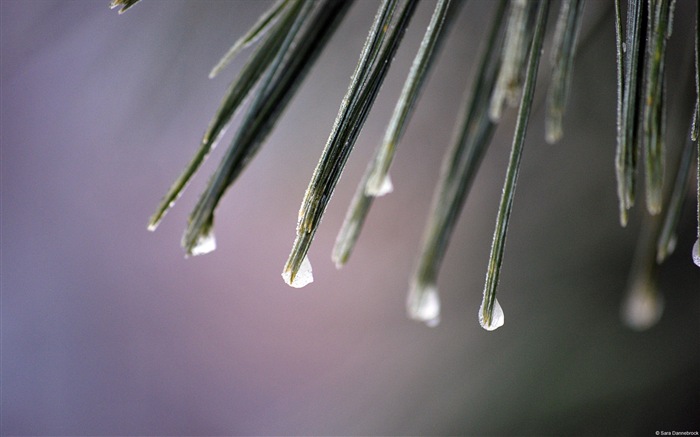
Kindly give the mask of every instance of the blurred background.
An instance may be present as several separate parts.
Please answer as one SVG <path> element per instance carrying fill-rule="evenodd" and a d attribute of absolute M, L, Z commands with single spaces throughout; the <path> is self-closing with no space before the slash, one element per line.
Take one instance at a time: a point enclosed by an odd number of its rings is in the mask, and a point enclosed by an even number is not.
<path fill-rule="evenodd" d="M 310 253 L 316 282 L 303 289 L 288 288 L 279 276 L 293 241 L 299 204 L 331 127 L 378 3 L 360 0 L 353 7 L 260 153 L 220 204 L 216 218 L 217 251 L 185 260 L 179 244 L 187 216 L 229 141 L 224 140 L 155 233 L 146 231 L 148 216 L 194 152 L 230 80 L 243 65 L 247 51 L 215 80 L 206 79 L 211 66 L 271 3 L 260 1 L 144 1 L 120 17 L 106 1 L 2 0 L 1 7 L 2 305 L 2 435 L 654 435 L 655 431 L 699 431 L 700 425 L 700 272 L 689 257 L 696 232 L 693 189 L 681 220 L 677 250 L 659 272 L 659 287 L 666 303 L 660 323 L 641 333 L 622 324 L 619 312 L 645 207 L 640 200 L 626 229 L 619 226 L 613 161 L 615 145 L 615 58 L 612 1 L 587 3 L 562 143 L 545 145 L 542 112 L 548 69 L 546 51 L 524 154 L 499 289 L 506 324 L 495 332 L 483 331 L 477 320 L 489 250 L 514 126 L 514 111 L 507 112 L 472 189 L 441 271 L 442 323 L 431 329 L 405 316 L 405 297 L 440 163 L 494 7 L 491 1 L 473 1 L 465 5 L 422 96 L 391 169 L 395 192 L 376 201 L 349 265 L 338 272 L 330 260 L 331 247 L 355 188 L 387 122 L 434 6 L 432 1 L 421 4 L 329 207 Z M 673 164 L 687 128 L 693 88 L 689 79 L 696 2 L 678 1 L 669 57 L 669 165 Z"/>

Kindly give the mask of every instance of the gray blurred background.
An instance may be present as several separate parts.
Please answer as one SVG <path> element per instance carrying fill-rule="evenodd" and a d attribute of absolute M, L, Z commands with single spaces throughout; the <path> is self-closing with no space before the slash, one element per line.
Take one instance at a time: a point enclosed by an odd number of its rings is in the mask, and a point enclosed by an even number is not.
<path fill-rule="evenodd" d="M 620 323 L 620 307 L 644 211 L 640 201 L 626 230 L 619 227 L 614 176 L 615 100 L 614 30 L 609 1 L 587 4 L 563 142 L 552 147 L 543 142 L 542 100 L 549 64 L 542 64 L 538 99 L 528 132 L 499 291 L 507 322 L 495 332 L 483 331 L 477 320 L 492 233 L 513 131 L 514 112 L 508 112 L 484 161 L 454 235 L 439 281 L 443 306 L 442 323 L 432 330 L 405 316 L 405 295 L 440 163 L 495 4 L 478 0 L 466 4 L 427 86 L 391 169 L 396 192 L 375 202 L 354 255 L 346 267 L 336 272 L 329 255 L 351 195 L 385 126 L 432 10 L 433 1 L 421 5 L 333 198 L 310 253 L 316 282 L 300 290 L 288 288 L 279 276 L 294 237 L 297 210 L 336 113 L 378 3 L 358 0 L 265 146 L 220 205 L 216 220 L 217 251 L 186 260 L 178 244 L 187 216 L 227 144 L 225 139 L 155 234 L 146 231 L 146 222 L 162 195 L 190 159 L 226 87 L 246 59 L 241 56 L 216 80 L 207 80 L 208 70 L 270 3 L 259 1 L 144 1 L 122 16 L 108 9 L 108 1 L 1 0 L 2 307 L 2 435 L 654 435 L 655 431 L 699 431 L 700 423 L 700 272 L 689 257 L 696 228 L 691 196 L 681 221 L 677 251 L 660 270 L 659 283 L 667 305 L 660 323 L 646 332 L 634 332 Z M 683 141 L 693 89 L 688 79 L 696 2 L 680 0 L 669 57 L 669 164 Z"/>

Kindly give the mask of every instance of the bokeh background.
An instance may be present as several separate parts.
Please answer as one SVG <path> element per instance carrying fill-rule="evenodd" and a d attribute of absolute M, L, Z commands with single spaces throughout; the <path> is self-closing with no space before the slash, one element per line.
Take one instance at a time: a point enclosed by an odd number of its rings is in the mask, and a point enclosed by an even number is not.
<path fill-rule="evenodd" d="M 261 1 L 144 1 L 122 16 L 108 9 L 108 1 L 1 0 L 2 305 L 2 435 L 654 435 L 655 431 L 699 431 L 700 427 L 700 274 L 689 256 L 695 233 L 693 191 L 681 221 L 677 251 L 658 273 L 666 308 L 658 325 L 642 333 L 623 326 L 619 313 L 643 212 L 638 204 L 626 229 L 618 225 L 614 176 L 615 100 L 614 32 L 611 2 L 588 2 L 563 141 L 554 147 L 543 142 L 542 83 L 529 129 L 499 291 L 507 322 L 495 332 L 484 332 L 477 320 L 489 248 L 513 131 L 514 111 L 508 112 L 484 161 L 451 243 L 439 281 L 443 306 L 442 323 L 432 330 L 405 317 L 405 297 L 439 165 L 494 6 L 485 0 L 466 4 L 425 90 L 391 171 L 396 192 L 376 202 L 350 264 L 336 272 L 329 253 L 355 186 L 384 129 L 431 12 L 433 1 L 421 5 L 335 194 L 310 253 L 316 282 L 300 290 L 288 288 L 279 276 L 294 237 L 297 210 L 344 93 L 377 3 L 358 0 L 264 147 L 220 205 L 216 217 L 217 251 L 186 260 L 178 244 L 187 216 L 227 144 L 222 143 L 155 234 L 147 232 L 146 223 L 155 206 L 192 155 L 226 87 L 245 61 L 243 55 L 216 80 L 207 80 L 207 71 L 270 3 Z M 669 165 L 683 140 L 693 89 L 688 80 L 696 2 L 679 0 L 669 62 Z M 549 76 L 546 60 L 540 72 L 542 82 Z"/>

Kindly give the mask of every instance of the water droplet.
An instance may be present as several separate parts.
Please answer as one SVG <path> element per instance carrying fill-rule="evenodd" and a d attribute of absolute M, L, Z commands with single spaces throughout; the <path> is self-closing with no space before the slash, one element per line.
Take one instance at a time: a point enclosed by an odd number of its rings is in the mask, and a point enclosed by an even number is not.
<path fill-rule="evenodd" d="M 213 230 L 210 229 L 208 232 L 199 235 L 195 243 L 190 252 L 194 256 L 205 254 L 211 252 L 216 249 L 216 242 Z"/>
<path fill-rule="evenodd" d="M 296 274 L 292 280 L 291 275 L 291 270 L 286 270 L 281 274 L 285 282 L 292 287 L 297 288 L 301 288 L 307 285 L 313 281 L 312 267 L 307 255 L 305 256 Z"/>
<path fill-rule="evenodd" d="M 487 324 L 483 316 L 484 312 L 483 303 L 479 311 L 479 321 L 482 327 L 488 331 L 492 331 L 498 328 L 504 324 L 504 313 L 497 299 L 495 299 L 491 318 L 491 323 Z"/>
<path fill-rule="evenodd" d="M 622 318 L 626 325 L 631 328 L 637 330 L 647 330 L 658 322 L 663 312 L 663 299 L 651 283 L 645 281 L 643 282 L 638 282 L 630 291 L 622 307 Z"/>
<path fill-rule="evenodd" d="M 410 290 L 407 303 L 407 307 L 409 315 L 412 319 L 423 322 L 430 327 L 436 327 L 440 322 L 440 301 L 436 285 L 414 284 Z"/>
<path fill-rule="evenodd" d="M 700 267 L 700 239 L 697 239 L 693 247 L 692 252 L 693 260 L 696 265 Z"/>
<path fill-rule="evenodd" d="M 371 178 L 367 186 L 365 191 L 367 195 L 376 197 L 383 196 L 392 192 L 393 192 L 393 184 L 391 178 L 387 173 L 380 183 L 375 178 Z"/>

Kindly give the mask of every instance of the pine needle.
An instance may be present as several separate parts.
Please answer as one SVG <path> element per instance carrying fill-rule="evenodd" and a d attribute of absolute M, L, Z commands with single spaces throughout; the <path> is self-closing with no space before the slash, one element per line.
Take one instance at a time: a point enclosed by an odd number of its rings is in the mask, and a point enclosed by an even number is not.
<path fill-rule="evenodd" d="M 288 283 L 292 285 L 299 270 L 305 259 L 314 236 L 350 153 L 369 112 L 417 4 L 417 0 L 410 0 L 401 5 L 400 12 L 396 12 L 396 0 L 385 0 L 381 5 L 362 51 L 361 57 L 341 106 L 332 131 L 306 191 L 299 213 L 296 236 L 290 255 L 283 269 L 283 276 Z M 389 26 L 396 15 L 395 25 Z"/>
<path fill-rule="evenodd" d="M 504 47 L 501 54 L 502 62 L 496 88 L 492 96 L 490 108 L 490 117 L 495 122 L 499 121 L 505 104 L 511 107 L 517 106 L 522 90 L 522 71 L 526 63 L 529 38 L 531 34 L 531 28 L 529 24 L 531 12 L 535 4 L 533 0 L 511 0 L 509 15 Z"/>
<path fill-rule="evenodd" d="M 658 214 L 661 210 L 663 198 L 663 177 L 665 160 L 664 139 L 665 125 L 663 116 L 665 109 L 664 87 L 665 53 L 673 17 L 670 13 L 671 9 L 671 0 L 650 0 L 647 39 L 647 52 L 645 60 L 644 77 L 643 133 L 645 168 L 646 205 L 650 214 Z"/>
<path fill-rule="evenodd" d="M 422 89 L 431 67 L 436 64 L 433 61 L 452 21 L 458 12 L 456 5 L 461 5 L 460 1 L 438 0 L 431 19 L 418 51 L 414 59 L 407 78 L 380 147 L 371 163 L 372 169 L 365 187 L 365 191 L 368 195 L 377 196 L 384 193 L 389 169 L 398 143 L 403 133 L 413 111 L 414 105 Z"/>
<path fill-rule="evenodd" d="M 119 14 L 123 14 L 125 12 L 141 0 L 112 0 L 110 7 L 112 9 L 121 6 L 121 8 L 118 12 Z"/>
<path fill-rule="evenodd" d="M 305 0 L 301 5 L 294 24 L 270 67 L 261 80 L 261 86 L 254 100 L 249 107 L 235 136 L 220 165 L 208 185 L 191 215 L 182 243 L 187 253 L 191 255 L 207 223 L 213 222 L 214 211 L 225 191 L 235 180 L 255 154 L 304 78 L 313 62 L 329 39 L 352 2 L 337 2 L 330 0 L 318 4 L 315 15 L 309 15 L 311 7 L 316 3 L 312 0 Z M 304 23 L 303 31 L 297 40 L 294 37 Z"/>
<path fill-rule="evenodd" d="M 573 63 L 576 51 L 576 44 L 583 16 L 584 0 L 564 0 L 561 5 L 560 11 L 556 26 L 551 61 L 553 70 L 548 92 L 545 120 L 545 137 L 547 142 L 551 144 L 558 142 L 563 134 L 563 116 L 565 109 L 572 75 Z"/>
<path fill-rule="evenodd" d="M 638 150 L 636 132 L 638 126 L 637 115 L 637 98 L 636 100 L 639 55 L 643 43 L 640 38 L 643 9 L 641 0 L 629 0 L 627 10 L 627 21 L 625 31 L 625 42 L 622 38 L 620 0 L 616 0 L 616 24 L 618 67 L 618 118 L 616 164 L 616 171 L 620 209 L 620 221 L 623 227 L 627 225 L 627 211 L 634 205 L 635 189 L 635 175 Z"/>
<path fill-rule="evenodd" d="M 239 38 L 229 50 L 212 69 L 208 78 L 213 78 L 231 62 L 240 51 L 254 43 L 260 38 L 272 27 L 283 11 L 289 4 L 291 0 L 277 0 L 279 1 L 266 11 L 246 34 Z"/>
<path fill-rule="evenodd" d="M 268 68 L 277 55 L 284 40 L 294 22 L 295 16 L 294 11 L 298 11 L 299 1 L 295 0 L 294 7 L 289 8 L 275 28 L 255 52 L 229 87 L 207 130 L 204 135 L 199 148 L 188 165 L 160 202 L 155 212 L 149 221 L 148 229 L 154 231 L 167 212 L 181 195 L 191 179 L 217 144 L 219 139 L 223 136 L 240 106 Z"/>
<path fill-rule="evenodd" d="M 549 2 L 542 2 L 538 4 L 536 23 L 533 37 L 529 46 L 526 72 L 520 106 L 517 118 L 512 148 L 498 212 L 487 272 L 482 304 L 478 314 L 481 326 L 488 330 L 493 330 L 503 324 L 503 315 L 496 298 L 496 290 L 498 283 L 505 245 L 505 239 L 511 212 L 515 190 L 528 122 L 533 100 L 537 74 L 546 24 Z"/>
<path fill-rule="evenodd" d="M 693 160 L 696 150 L 695 145 L 689 132 L 675 171 L 676 176 L 671 195 L 669 199 L 668 204 L 665 208 L 666 213 L 657 244 L 656 253 L 656 261 L 659 265 L 674 251 L 676 244 L 676 229 L 684 205 L 690 182 L 690 172 Z"/>
<path fill-rule="evenodd" d="M 696 189 L 697 201 L 697 238 L 692 250 L 692 257 L 696 265 L 700 268 L 700 141 L 699 137 L 700 123 L 700 7 L 696 7 L 695 40 L 695 61 L 696 99 L 694 126 L 695 140 L 698 149 L 697 154 L 697 168 L 696 181 L 697 185 Z"/>
<path fill-rule="evenodd" d="M 478 64 L 476 78 L 470 89 L 461 112 L 459 123 L 456 127 L 453 139 L 443 159 L 440 177 L 434 193 L 428 221 L 425 228 L 417 262 L 410 284 L 407 307 L 410 318 L 429 323 L 433 319 L 427 318 L 424 309 L 431 301 L 432 292 L 437 297 L 437 281 L 438 273 L 452 233 L 482 159 L 493 135 L 496 126 L 489 116 L 490 98 L 496 83 L 500 61 L 499 53 L 502 48 L 505 23 L 506 0 L 502 0 L 497 7 L 484 49 Z"/>
<path fill-rule="evenodd" d="M 385 194 L 392 189 L 388 174 L 388 170 L 400 138 L 411 115 L 417 99 L 430 69 L 435 64 L 434 60 L 443 40 L 456 16 L 463 1 L 440 0 L 436 5 L 431 19 L 413 63 L 383 140 L 377 149 L 364 174 L 353 197 L 333 248 L 332 259 L 338 269 L 347 262 L 356 242 L 372 203 L 373 197 Z"/>

